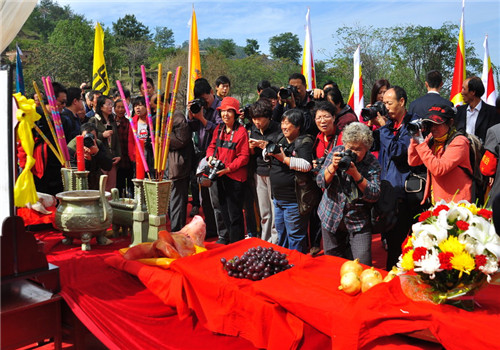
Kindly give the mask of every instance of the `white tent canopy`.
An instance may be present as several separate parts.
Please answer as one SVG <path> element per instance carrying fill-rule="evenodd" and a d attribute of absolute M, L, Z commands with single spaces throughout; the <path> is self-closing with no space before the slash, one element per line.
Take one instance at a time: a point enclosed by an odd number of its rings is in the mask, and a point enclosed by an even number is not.
<path fill-rule="evenodd" d="M 3 52 L 16 36 L 36 5 L 37 0 L 0 0 L 0 52 Z"/>

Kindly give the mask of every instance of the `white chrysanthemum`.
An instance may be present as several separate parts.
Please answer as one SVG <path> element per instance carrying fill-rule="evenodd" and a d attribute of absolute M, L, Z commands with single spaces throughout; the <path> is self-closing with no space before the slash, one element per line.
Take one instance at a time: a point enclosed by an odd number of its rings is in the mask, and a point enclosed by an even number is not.
<path fill-rule="evenodd" d="M 494 273 L 497 272 L 498 268 L 499 268 L 497 260 L 489 258 L 487 258 L 487 261 L 485 265 L 479 268 L 479 270 L 483 272 L 485 274 L 489 275 Z"/>
<path fill-rule="evenodd" d="M 415 263 L 416 266 L 414 270 L 417 272 L 422 272 L 428 275 L 431 279 L 435 279 L 435 273 L 441 271 L 440 266 L 440 262 L 439 258 L 434 249 L 427 252 L 425 256 L 419 261 L 417 267 L 417 263 Z"/>

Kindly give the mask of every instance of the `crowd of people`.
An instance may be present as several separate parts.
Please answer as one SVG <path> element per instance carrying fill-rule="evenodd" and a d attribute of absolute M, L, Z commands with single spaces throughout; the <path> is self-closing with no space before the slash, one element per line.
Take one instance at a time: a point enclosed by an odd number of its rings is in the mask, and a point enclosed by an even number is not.
<path fill-rule="evenodd" d="M 483 202 L 488 189 L 493 186 L 492 193 L 497 193 L 500 181 L 495 181 L 500 145 L 499 100 L 495 108 L 480 100 L 485 90 L 480 78 L 472 77 L 464 81 L 462 93 L 465 104 L 457 109 L 438 94 L 444 82 L 439 71 L 430 71 L 426 78 L 427 94 L 408 104 L 406 91 L 384 79 L 377 80 L 372 88 L 370 103 L 358 117 L 345 101 L 337 84 L 329 80 L 321 89 L 307 90 L 304 76 L 297 72 L 290 76 L 286 87 L 278 88 L 263 80 L 257 84 L 257 101 L 243 108 L 231 94 L 231 81 L 223 75 L 215 81 L 215 93 L 207 79 L 196 79 L 194 86 L 194 99 L 188 103 L 186 116 L 181 110 L 174 113 L 172 136 L 165 177 L 173 181 L 169 210 L 172 231 L 180 230 L 185 224 L 187 215 L 195 216 L 202 208 L 209 237 L 216 237 L 218 243 L 225 244 L 256 236 L 272 243 L 314 255 L 323 249 L 325 254 L 358 259 L 369 266 L 372 262 L 371 255 L 372 233 L 381 233 L 387 250 L 387 269 L 397 264 L 402 244 L 419 212 L 439 201 L 466 200 Z M 92 140 L 84 149 L 90 188 L 97 188 L 99 175 L 108 174 L 107 190 L 116 186 L 124 197 L 133 197 L 132 180 L 135 176 L 136 147 L 132 129 L 136 130 L 139 139 L 144 141 L 144 152 L 149 168 L 154 169 L 150 129 L 142 81 L 139 81 L 140 95 L 133 98 L 125 91 L 126 101 L 117 92 L 108 95 L 53 83 L 57 108 L 60 112 L 72 165 L 76 165 L 74 137 L 81 134 Z M 52 194 L 62 191 L 59 160 L 36 134 L 35 156 L 37 163 L 33 169 L 37 191 Z M 489 183 L 478 183 L 473 175 L 479 161 L 470 158 L 470 135 L 475 135 L 486 148 L 480 167 Z M 380 216 L 374 216 L 374 205 L 382 201 L 393 201 L 393 221 L 377 232 L 373 228 Z M 416 204 L 408 199 L 407 180 L 414 174 L 423 174 L 422 200 Z M 151 101 L 153 118 L 157 104 L 169 103 L 156 94 L 153 80 L 147 77 L 147 91 Z M 47 123 L 43 117 L 38 123 L 41 130 L 50 137 Z M 133 111 L 132 126 L 125 114 L 126 105 Z M 38 104 L 47 103 L 45 96 L 33 96 Z M 187 213 L 189 192 L 192 199 L 192 211 Z"/>

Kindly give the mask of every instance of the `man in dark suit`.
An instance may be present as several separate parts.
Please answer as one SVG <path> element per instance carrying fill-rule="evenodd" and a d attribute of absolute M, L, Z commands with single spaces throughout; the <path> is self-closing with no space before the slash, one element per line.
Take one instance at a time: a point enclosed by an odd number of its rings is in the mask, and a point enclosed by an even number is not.
<path fill-rule="evenodd" d="M 464 129 L 467 133 L 477 135 L 484 144 L 487 130 L 492 126 L 500 122 L 500 117 L 497 113 L 495 107 L 487 104 L 481 100 L 481 96 L 484 94 L 485 88 L 480 78 L 476 77 L 472 77 L 465 80 L 463 84 L 461 93 L 464 101 L 466 104 L 458 107 L 455 122 L 457 129 Z"/>
<path fill-rule="evenodd" d="M 453 107 L 452 102 L 440 96 L 440 91 L 443 85 L 442 74 L 436 70 L 432 70 L 427 73 L 426 78 L 425 85 L 427 89 L 427 94 L 415 100 L 410 104 L 409 109 L 409 113 L 413 115 L 417 115 L 422 118 L 425 117 L 428 111 L 432 106 L 437 105 L 447 105 Z"/>

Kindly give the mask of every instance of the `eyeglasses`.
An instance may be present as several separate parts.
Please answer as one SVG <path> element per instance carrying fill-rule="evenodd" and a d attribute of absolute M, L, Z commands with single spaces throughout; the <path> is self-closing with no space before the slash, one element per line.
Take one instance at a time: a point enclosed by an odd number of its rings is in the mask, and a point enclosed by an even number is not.
<path fill-rule="evenodd" d="M 315 120 L 318 121 L 323 120 L 327 121 L 332 119 L 333 117 L 334 116 L 329 116 L 323 115 L 325 116 L 319 116 L 315 117 Z"/>
<path fill-rule="evenodd" d="M 115 106 L 114 105 L 113 103 L 105 103 L 104 106 L 111 107 Z"/>

